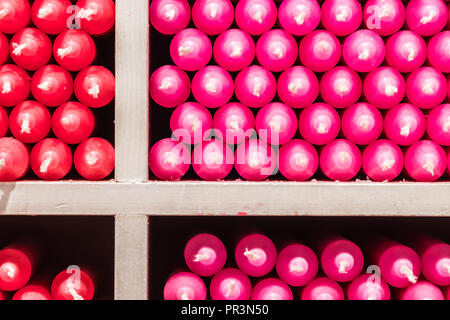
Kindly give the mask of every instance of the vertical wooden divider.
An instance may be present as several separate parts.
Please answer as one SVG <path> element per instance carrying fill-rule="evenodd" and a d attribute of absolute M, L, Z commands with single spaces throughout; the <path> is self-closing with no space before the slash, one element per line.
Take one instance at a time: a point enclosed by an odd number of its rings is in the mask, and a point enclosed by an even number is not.
<path fill-rule="evenodd" d="M 116 183 L 145 183 L 148 179 L 149 117 L 149 95 L 148 91 L 149 69 L 149 0 L 116 0 L 116 35 L 115 62 L 116 76 L 115 137 L 116 159 L 115 175 Z M 115 300 L 144 300 L 148 298 L 148 236 L 149 232 L 147 216 L 134 215 L 116 215 L 115 220 Z"/>

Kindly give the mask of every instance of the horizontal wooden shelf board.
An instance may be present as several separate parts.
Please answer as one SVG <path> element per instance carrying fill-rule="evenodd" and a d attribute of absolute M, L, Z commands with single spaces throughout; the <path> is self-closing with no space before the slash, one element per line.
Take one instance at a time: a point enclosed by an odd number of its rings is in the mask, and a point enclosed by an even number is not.
<path fill-rule="evenodd" d="M 193 181 L 133 183 L 68 181 L 62 182 L 23 181 L 14 183 L 0 183 L 0 214 L 11 215 L 135 215 L 247 215 L 366 216 L 450 216 L 450 182 L 426 183 L 378 183 L 356 182 L 343 183 L 327 182 L 245 182 L 241 181 L 219 182 L 197 182 Z"/>

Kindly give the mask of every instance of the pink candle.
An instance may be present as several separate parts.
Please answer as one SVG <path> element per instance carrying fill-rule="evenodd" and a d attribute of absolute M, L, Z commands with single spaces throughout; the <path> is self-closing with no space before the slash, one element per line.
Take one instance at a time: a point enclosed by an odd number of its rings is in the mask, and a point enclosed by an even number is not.
<path fill-rule="evenodd" d="M 361 24 L 363 16 L 361 5 L 357 0 L 325 0 L 322 5 L 321 10 L 321 20 L 324 28 L 338 36 L 346 36 L 357 30 Z"/>
<path fill-rule="evenodd" d="M 276 248 L 271 239 L 261 234 L 250 234 L 240 240 L 235 250 L 235 257 L 236 263 L 239 269 L 248 275 L 254 277 L 261 277 L 266 275 L 273 270 L 277 259 L 277 253 Z"/>
<path fill-rule="evenodd" d="M 256 129 L 261 140 L 273 145 L 282 145 L 290 141 L 294 137 L 297 130 L 297 118 L 292 108 L 282 103 L 274 102 L 265 106 L 261 109 L 259 111 L 256 118 Z"/>
<path fill-rule="evenodd" d="M 75 29 L 71 29 L 65 31 L 58 35 L 53 44 L 53 54 L 57 63 L 64 68 L 70 71 L 79 71 L 91 64 L 96 56 L 96 47 L 92 37 L 83 30 Z"/>
<path fill-rule="evenodd" d="M 426 121 L 423 112 L 415 106 L 411 104 L 403 103 L 389 110 L 385 116 L 384 123 L 384 129 L 387 137 L 395 143 L 404 146 L 410 145 L 416 142 L 423 137 L 426 129 Z"/>
<path fill-rule="evenodd" d="M 391 35 L 400 30 L 403 26 L 405 22 L 405 16 L 406 14 L 405 7 L 401 0 L 370 0 L 366 2 L 364 12 L 364 21 L 367 28 L 376 32 L 380 35 L 383 36 Z"/>
<path fill-rule="evenodd" d="M 425 281 L 420 281 L 403 290 L 400 294 L 400 300 L 445 300 L 444 294 L 442 292 L 437 286 L 429 282 Z"/>
<path fill-rule="evenodd" d="M 434 36 L 428 43 L 428 58 L 431 65 L 440 71 L 446 73 L 450 73 L 450 31 L 443 31 Z"/>
<path fill-rule="evenodd" d="M 298 52 L 297 44 L 295 38 L 284 30 L 274 29 L 264 33 L 257 42 L 256 47 L 256 55 L 259 62 L 262 66 L 274 72 L 278 72 L 286 70 L 294 64 L 297 58 Z"/>
<path fill-rule="evenodd" d="M 279 22 L 283 29 L 292 34 L 298 36 L 302 36 L 310 33 L 317 28 L 320 22 L 321 13 L 320 6 L 316 0 L 284 0 L 280 5 L 278 13 Z"/>
<path fill-rule="evenodd" d="M 12 64 L 7 64 L 0 67 L 0 88 L 3 88 L 0 92 L 0 105 L 8 107 L 14 106 L 24 101 L 28 97 L 30 90 L 30 77 L 24 70 L 17 66 Z"/>
<path fill-rule="evenodd" d="M 213 125 L 215 134 L 221 139 L 228 144 L 240 144 L 247 138 L 249 138 L 254 131 L 255 125 L 255 117 L 249 108 L 242 104 L 233 102 L 219 108 L 215 113 L 213 119 Z"/>
<path fill-rule="evenodd" d="M 205 285 L 202 279 L 196 275 L 192 273 L 186 272 L 179 272 L 170 277 L 167 281 L 164 288 L 164 300 L 206 300 L 207 294 L 207 290 Z"/>
<path fill-rule="evenodd" d="M 45 33 L 54 35 L 55 34 L 59 34 L 67 29 L 67 20 L 71 15 L 66 11 L 72 4 L 70 0 L 35 0 L 32 6 L 31 17 L 34 25 Z"/>
<path fill-rule="evenodd" d="M 29 0 L 5 0 L 0 3 L 0 11 L 2 12 L 2 16 L 0 19 L 0 32 L 11 34 L 18 32 L 29 24 L 31 17 L 31 8 Z"/>
<path fill-rule="evenodd" d="M 225 179 L 233 168 L 234 158 L 233 150 L 221 140 L 215 139 L 210 141 L 205 141 L 194 148 L 192 162 L 193 168 L 196 173 L 201 179 L 209 181 L 215 181 Z"/>
<path fill-rule="evenodd" d="M 408 98 L 411 103 L 423 109 L 430 109 L 440 104 L 445 100 L 447 93 L 447 84 L 445 76 L 441 72 L 434 68 L 430 67 L 423 67 L 412 72 L 408 77 L 406 85 L 407 85 L 406 92 Z"/>
<path fill-rule="evenodd" d="M 440 240 L 429 237 L 419 237 L 413 244 L 421 259 L 423 276 L 429 281 L 438 286 L 450 286 L 450 245 Z"/>
<path fill-rule="evenodd" d="M 235 92 L 237 99 L 245 105 L 254 108 L 259 108 L 271 102 L 276 94 L 276 80 L 273 74 L 267 69 L 261 66 L 253 65 L 242 70 L 235 78 Z"/>
<path fill-rule="evenodd" d="M 384 239 L 384 238 L 373 242 L 372 247 L 368 251 L 371 255 L 372 261 L 370 262 L 379 266 L 383 279 L 390 285 L 397 288 L 404 288 L 412 284 L 416 283 L 421 272 L 421 264 L 420 259 L 416 252 L 411 248 L 388 239 Z"/>
<path fill-rule="evenodd" d="M 376 33 L 370 30 L 358 30 L 346 38 L 343 48 L 343 55 L 345 62 L 349 67 L 358 72 L 369 72 L 374 70 L 382 64 L 385 54 L 385 46 L 382 38 Z"/>
<path fill-rule="evenodd" d="M 12 298 L 12 300 L 25 300 L 29 301 L 36 300 L 52 300 L 52 298 L 49 291 L 45 286 L 39 285 L 27 285 L 16 292 Z"/>
<path fill-rule="evenodd" d="M 294 139 L 282 146 L 279 151 L 279 162 L 278 166 L 281 173 L 287 179 L 294 181 L 305 181 L 311 178 L 317 171 L 319 164 L 319 158 L 317 150 L 307 141 L 298 139 Z"/>
<path fill-rule="evenodd" d="M 91 110 L 86 106 L 77 102 L 66 102 L 56 109 L 52 116 L 52 130 L 56 137 L 67 144 L 78 144 L 91 136 L 95 126 L 95 119 Z"/>
<path fill-rule="evenodd" d="M 342 117 L 342 130 L 345 137 L 352 142 L 359 145 L 367 145 L 378 139 L 383 130 L 383 118 L 381 112 L 371 104 L 367 103 L 358 103 L 345 110 L 345 111 Z"/>
<path fill-rule="evenodd" d="M 112 72 L 103 66 L 89 66 L 79 72 L 74 81 L 74 92 L 79 101 L 92 108 L 99 108 L 107 105 L 115 98 L 115 78 Z"/>
<path fill-rule="evenodd" d="M 391 36 L 386 43 L 386 62 L 392 67 L 403 73 L 408 73 L 417 69 L 423 65 L 427 57 L 426 50 L 426 44 L 423 38 L 415 32 L 407 30 L 398 32 Z"/>
<path fill-rule="evenodd" d="M 21 142 L 13 138 L 8 137 L 0 138 L 0 164 L 2 164 L 0 167 L 0 181 L 14 181 L 19 179 L 23 177 L 27 172 L 29 168 L 30 159 L 29 158 L 29 152 L 26 146 Z"/>
<path fill-rule="evenodd" d="M 405 155 L 405 168 L 409 176 L 415 180 L 422 182 L 431 182 L 436 180 L 443 176 L 447 168 L 447 155 L 445 151 L 441 146 L 434 142 L 429 140 L 423 140 L 416 143 L 409 148 Z"/>
<path fill-rule="evenodd" d="M 302 290 L 301 295 L 301 300 L 345 300 L 344 292 L 338 283 L 330 279 L 323 277 L 319 277 L 311 282 Z"/>
<path fill-rule="evenodd" d="M 450 104 L 444 104 L 439 106 L 432 109 L 428 115 L 427 122 L 427 132 L 431 139 L 437 143 L 444 146 L 450 146 Z"/>
<path fill-rule="evenodd" d="M 315 72 L 324 72 L 329 70 L 336 66 L 341 57 L 341 46 L 336 36 L 328 31 L 322 30 L 317 30 L 303 37 L 300 43 L 299 50 L 300 59 L 303 65 Z"/>
<path fill-rule="evenodd" d="M 191 16 L 191 10 L 188 1 L 184 0 L 154 0 L 156 1 L 151 1 L 149 11 L 150 21 L 153 27 L 162 33 L 167 34 L 175 34 L 180 31 L 186 28 L 189 23 Z"/>
<path fill-rule="evenodd" d="M 210 293 L 212 300 L 250 300 L 251 295 L 252 291 L 252 286 L 250 280 L 247 275 L 238 269 L 232 268 L 227 268 L 220 271 L 212 278 L 210 286 Z"/>
<path fill-rule="evenodd" d="M 320 157 L 320 166 L 322 171 L 329 179 L 337 181 L 347 181 L 352 179 L 357 175 L 361 168 L 362 162 L 362 157 L 359 148 L 350 141 L 343 139 L 337 139 L 324 147 L 321 152 Z"/>
<path fill-rule="evenodd" d="M 104 179 L 110 175 L 114 169 L 115 165 L 115 151 L 113 146 L 105 139 L 95 137 L 84 140 L 81 144 L 79 144 L 74 153 L 74 166 L 78 173 L 85 179 L 95 181 Z"/>
<path fill-rule="evenodd" d="M 211 234 L 202 233 L 195 236 L 188 241 L 185 247 L 184 256 L 186 264 L 191 271 L 196 274 L 203 277 L 208 277 L 213 275 L 220 271 L 224 267 L 227 257 L 226 248 L 220 239 Z"/>
<path fill-rule="evenodd" d="M 50 138 L 46 138 L 37 143 L 33 148 L 30 154 L 30 161 L 33 172 L 40 178 L 44 180 L 59 180 L 63 178 L 68 174 L 72 167 L 73 159 L 72 152 L 68 145 L 58 139 Z"/>
<path fill-rule="evenodd" d="M 387 284 L 381 277 L 374 274 L 363 274 L 352 281 L 348 287 L 346 293 L 348 300 L 391 300 L 390 288 Z"/>
<path fill-rule="evenodd" d="M 316 103 L 304 109 L 300 115 L 299 120 L 299 129 L 302 137 L 309 142 L 315 145 L 324 145 L 334 140 L 338 135 L 340 131 L 340 119 L 339 115 L 335 109 L 328 105 L 323 103 Z"/>
<path fill-rule="evenodd" d="M 316 75 L 310 69 L 300 66 L 293 66 L 282 73 L 278 78 L 277 87 L 278 95 L 283 102 L 294 108 L 302 108 L 310 106 L 317 98 L 319 94 L 319 82 Z"/>
<path fill-rule="evenodd" d="M 194 102 L 186 102 L 175 109 L 172 114 L 170 121 L 170 127 L 175 137 L 187 144 L 197 144 L 206 138 L 209 134 L 209 132 L 212 127 L 212 117 L 210 112 L 203 106 Z"/>
<path fill-rule="evenodd" d="M 362 159 L 364 172 L 371 179 L 378 182 L 388 181 L 396 179 L 401 173 L 403 169 L 404 161 L 403 153 L 399 146 L 388 140 L 379 140 L 372 143 L 364 150 Z"/>
<path fill-rule="evenodd" d="M 230 74 L 223 68 L 216 66 L 206 66 L 196 73 L 192 81 L 192 93 L 197 102 L 209 108 L 216 108 L 225 105 L 231 98 L 233 96 L 234 88 L 233 80 Z"/>
<path fill-rule="evenodd" d="M 360 248 L 353 242 L 345 238 L 338 236 L 334 237 L 331 237 L 318 244 L 321 266 L 326 276 L 331 279 L 340 282 L 349 282 L 356 278 L 361 272 L 364 265 L 364 257 Z"/>
<path fill-rule="evenodd" d="M 408 4 L 406 12 L 406 23 L 410 30 L 414 31 L 423 36 L 431 36 L 436 34 L 444 28 L 447 23 L 448 15 L 448 10 L 443 0 L 411 0 Z"/>
<path fill-rule="evenodd" d="M 316 254 L 308 247 L 302 244 L 295 244 L 285 247 L 279 254 L 276 265 L 276 271 L 281 280 L 290 285 L 296 287 L 303 286 L 307 284 L 315 278 L 317 274 L 319 266 L 318 260 Z"/>
<path fill-rule="evenodd" d="M 254 40 L 245 31 L 238 29 L 230 29 L 220 34 L 215 41 L 213 49 L 214 58 L 217 64 L 229 71 L 239 71 L 250 65 L 255 58 L 256 50 Z"/>
<path fill-rule="evenodd" d="M 287 284 L 278 279 L 274 278 L 269 278 L 259 281 L 254 288 L 252 293 L 251 300 L 263 301 L 266 300 L 293 300 L 293 295 L 291 290 Z"/>
<path fill-rule="evenodd" d="M 190 80 L 186 72 L 175 66 L 167 65 L 159 68 L 152 73 L 149 85 L 150 93 L 152 98 L 158 105 L 169 108 L 173 108 L 179 106 L 187 100 L 190 94 Z"/>
<path fill-rule="evenodd" d="M 358 74 L 350 68 L 342 66 L 339 66 L 326 72 L 322 77 L 320 83 L 320 94 L 326 103 L 336 108 L 345 108 L 356 103 L 362 95 L 362 81 Z"/>
<path fill-rule="evenodd" d="M 178 180 L 186 174 L 189 169 L 191 160 L 191 155 L 188 147 L 184 143 L 173 140 L 170 138 L 169 138 L 158 141 L 151 149 L 149 155 L 149 166 L 154 175 L 160 179 L 171 181 Z"/>
<path fill-rule="evenodd" d="M 50 113 L 46 107 L 40 103 L 35 101 L 25 101 L 15 106 L 10 114 L 9 119 L 9 128 L 14 137 L 25 143 L 35 143 L 45 138 L 49 134 L 51 127 L 51 117 Z"/>
<path fill-rule="evenodd" d="M 188 71 L 196 71 L 206 66 L 211 59 L 212 55 L 212 48 L 211 41 L 205 33 L 196 29 L 188 28 L 177 33 L 173 38 L 170 45 L 170 55 L 175 64 L 182 69 Z"/>
<path fill-rule="evenodd" d="M 27 70 L 35 71 L 44 65 L 47 64 L 52 55 L 52 45 L 48 36 L 40 30 L 35 28 L 26 28 L 12 36 L 10 44 L 10 56 L 17 65 Z"/>
<path fill-rule="evenodd" d="M 236 22 L 239 28 L 247 32 L 252 35 L 259 35 L 271 29 L 275 24 L 277 20 L 277 8 L 275 4 L 272 0 L 241 0 L 236 4 L 235 13 Z"/>
<path fill-rule="evenodd" d="M 192 18 L 196 27 L 209 35 L 217 35 L 223 32 L 229 28 L 233 22 L 234 18 L 234 8 L 232 4 L 229 0 L 198 0 L 194 2 L 192 9 Z"/>
<path fill-rule="evenodd" d="M 401 103 L 406 93 L 406 84 L 403 77 L 396 69 L 389 67 L 380 67 L 367 75 L 364 81 L 364 95 L 368 102 L 381 109 L 387 109 L 395 106 Z"/>
<path fill-rule="evenodd" d="M 73 82 L 72 75 L 65 69 L 57 65 L 45 65 L 34 73 L 31 79 L 31 92 L 34 98 L 46 106 L 55 107 L 67 102 L 73 94 Z"/>

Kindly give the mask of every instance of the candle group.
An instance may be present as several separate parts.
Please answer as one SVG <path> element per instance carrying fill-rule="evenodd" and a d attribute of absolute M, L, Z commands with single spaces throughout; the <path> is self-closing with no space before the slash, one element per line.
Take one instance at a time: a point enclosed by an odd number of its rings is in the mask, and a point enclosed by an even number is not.
<path fill-rule="evenodd" d="M 73 3 L 68 0 L 5 0 L 0 3 L 0 106 L 0 181 L 14 181 L 22 178 L 31 170 L 36 178 L 47 180 L 57 180 L 64 179 L 74 167 L 80 178 L 90 180 L 101 180 L 109 177 L 114 169 L 114 149 L 110 142 L 102 138 L 90 138 L 97 133 L 98 123 L 102 122 L 95 109 L 109 105 L 115 97 L 115 79 L 111 70 L 99 65 L 95 65 L 97 54 L 97 38 L 110 33 L 113 29 L 115 21 L 115 4 L 113 0 L 79 0 Z"/>
<path fill-rule="evenodd" d="M 287 180 L 302 181 L 324 176 L 330 180 L 345 181 L 366 178 L 375 181 L 406 179 L 428 182 L 448 178 L 449 157 L 446 148 L 450 143 L 449 81 L 450 49 L 449 10 L 443 0 L 419 0 L 404 2 L 397 0 L 373 0 L 361 2 L 354 0 L 293 0 L 277 2 L 270 0 L 249 0 L 233 3 L 228 0 L 195 1 L 192 9 L 186 1 L 157 1 L 152 4 L 150 22 L 159 31 L 171 36 L 170 55 L 175 65 L 158 66 L 151 76 L 150 95 L 158 106 L 174 109 L 170 123 L 177 120 L 186 103 L 191 104 L 189 92 L 197 104 L 182 116 L 190 124 L 173 128 L 174 144 L 184 143 L 193 155 L 185 165 L 195 162 L 194 172 L 203 172 L 203 165 L 210 174 L 197 174 L 201 180 L 225 180 L 233 170 L 227 170 L 234 166 L 238 175 L 243 179 L 261 181 L 279 173 Z M 202 163 L 192 151 L 212 139 L 223 141 L 236 156 L 225 159 L 219 152 L 216 156 L 216 175 L 210 165 Z M 150 156 L 150 167 L 155 177 L 166 181 L 167 175 L 157 170 L 166 159 Z M 171 180 L 182 179 L 186 169 Z M 191 12 L 194 28 L 188 28 Z"/>
<path fill-rule="evenodd" d="M 185 262 L 189 271 L 176 271 L 166 281 L 164 291 L 164 300 L 291 300 L 295 299 L 308 300 L 448 300 L 448 288 L 450 284 L 450 244 L 430 236 L 419 236 L 400 243 L 379 235 L 369 236 L 358 243 L 339 235 L 322 235 L 309 240 L 308 244 L 296 241 L 280 244 L 273 243 L 272 239 L 261 233 L 252 233 L 238 239 L 234 247 L 230 247 L 213 234 L 202 233 L 194 236 L 186 244 L 184 254 Z M 226 251 L 233 250 L 234 256 L 233 263 Z"/>

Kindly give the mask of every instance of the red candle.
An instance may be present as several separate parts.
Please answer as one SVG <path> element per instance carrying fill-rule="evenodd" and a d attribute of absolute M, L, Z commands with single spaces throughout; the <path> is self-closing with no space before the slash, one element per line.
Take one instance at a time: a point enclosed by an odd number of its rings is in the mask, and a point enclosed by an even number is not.
<path fill-rule="evenodd" d="M 277 84 L 277 91 L 280 98 L 283 102 L 294 108 L 302 108 L 310 106 L 317 98 L 319 94 L 319 82 L 316 75 L 310 70 L 301 66 L 295 66 L 286 70 L 279 76 Z"/>
<path fill-rule="evenodd" d="M 152 73 L 149 84 L 149 88 L 152 99 L 159 105 L 164 107 L 171 108 L 177 107 L 186 101 L 191 93 L 190 88 L 190 80 L 186 72 L 175 66 L 171 65 L 166 65 L 159 68 Z"/>
<path fill-rule="evenodd" d="M 198 144 L 209 136 L 212 125 L 212 117 L 210 112 L 203 106 L 195 102 L 186 102 L 175 109 L 170 120 L 170 127 L 174 136 L 188 144 Z"/>
<path fill-rule="evenodd" d="M 248 138 L 253 134 L 255 126 L 255 117 L 249 108 L 242 104 L 233 102 L 225 105 L 216 111 L 213 118 L 213 125 L 216 136 L 228 144 L 240 144 L 247 138 Z"/>
<path fill-rule="evenodd" d="M 429 237 L 421 237 L 414 242 L 413 246 L 417 251 L 421 259 L 423 276 L 429 281 L 438 286 L 450 286 L 450 245 L 442 241 Z"/>
<path fill-rule="evenodd" d="M 33 2 L 31 14 L 32 20 L 34 25 L 41 30 L 46 33 L 54 35 L 62 32 L 67 30 L 67 22 L 70 16 L 70 10 L 67 9 L 72 5 L 71 0 L 37 0 Z"/>
<path fill-rule="evenodd" d="M 107 140 L 100 138 L 90 138 L 83 141 L 77 148 L 74 153 L 74 166 L 78 173 L 84 178 L 88 180 L 101 180 L 109 176 L 114 169 L 115 163 L 115 153 L 114 148 Z"/>
<path fill-rule="evenodd" d="M 185 247 L 184 256 L 186 264 L 191 271 L 196 274 L 203 277 L 208 277 L 213 275 L 220 271 L 224 267 L 227 257 L 226 248 L 220 239 L 211 234 L 204 233 L 195 236 L 189 240 Z"/>
<path fill-rule="evenodd" d="M 50 113 L 46 107 L 40 103 L 35 101 L 24 101 L 16 106 L 12 111 L 9 118 L 9 127 L 14 137 L 25 143 L 35 143 L 45 138 L 48 134 L 51 128 L 51 117 Z"/>
<path fill-rule="evenodd" d="M 238 29 L 230 29 L 220 34 L 215 41 L 213 49 L 214 58 L 217 64 L 229 71 L 239 71 L 250 65 L 255 58 L 256 50 L 254 41 L 245 31 Z"/>
<path fill-rule="evenodd" d="M 251 300 L 263 301 L 264 300 L 293 300 L 293 295 L 291 290 L 287 284 L 278 279 L 274 278 L 269 278 L 259 281 L 254 288 L 252 293 Z"/>
<path fill-rule="evenodd" d="M 154 175 L 160 179 L 169 181 L 178 180 L 186 174 L 189 169 L 191 160 L 191 155 L 188 147 L 184 143 L 173 140 L 170 138 L 163 139 L 154 144 L 149 153 L 149 166 Z"/>
<path fill-rule="evenodd" d="M 271 146 L 260 140 L 256 139 L 246 140 L 246 141 L 237 147 L 235 154 L 235 167 L 238 173 L 241 177 L 250 181 L 261 181 L 266 179 L 274 173 L 277 161 L 275 152 Z"/>
<path fill-rule="evenodd" d="M 314 280 L 307 285 L 302 291 L 301 296 L 301 300 L 344 300 L 345 298 L 344 293 L 342 289 L 338 283 L 330 279 L 323 277 L 319 277 Z"/>
<path fill-rule="evenodd" d="M 12 298 L 12 300 L 26 300 L 30 301 L 31 300 L 52 300 L 52 298 L 49 291 L 45 286 L 39 285 L 27 285 L 16 292 Z"/>
<path fill-rule="evenodd" d="M 426 128 L 426 121 L 423 112 L 415 106 L 411 104 L 403 103 L 389 110 L 385 116 L 384 121 L 384 129 L 387 137 L 395 143 L 403 146 L 410 145 L 420 140 L 424 135 Z"/>
<path fill-rule="evenodd" d="M 273 145 L 282 145 L 287 143 L 294 137 L 297 130 L 297 123 L 298 123 L 296 115 L 291 107 L 282 103 L 274 102 L 265 106 L 261 109 L 259 111 L 256 118 L 256 129 L 261 140 Z"/>
<path fill-rule="evenodd" d="M 372 262 L 380 267 L 381 275 L 386 282 L 390 285 L 397 288 L 404 288 L 412 284 L 416 283 L 421 272 L 421 262 L 419 257 L 415 251 L 409 247 L 406 246 L 388 239 L 381 239 L 374 242 L 367 252 L 371 254 Z"/>
<path fill-rule="evenodd" d="M 234 158 L 233 150 L 225 143 L 222 140 L 216 139 L 209 141 L 205 141 L 194 148 L 192 159 L 193 169 L 200 178 L 209 181 L 216 181 L 226 178 L 233 168 Z"/>
<path fill-rule="evenodd" d="M 268 274 L 274 267 L 276 263 L 277 255 L 276 247 L 275 246 L 271 239 L 261 234 L 251 234 L 240 240 L 235 250 L 235 257 L 236 263 L 240 270 L 252 277 L 261 277 Z"/>
<path fill-rule="evenodd" d="M 279 254 L 276 265 L 276 271 L 281 280 L 292 286 L 297 287 L 306 285 L 316 277 L 319 266 L 318 260 L 316 254 L 308 247 L 302 244 L 293 244 L 284 248 Z"/>
<path fill-rule="evenodd" d="M 439 106 L 432 109 L 428 115 L 427 122 L 427 132 L 431 139 L 437 143 L 443 146 L 450 146 L 450 104 L 443 104 Z"/>
<path fill-rule="evenodd" d="M 201 278 L 196 275 L 192 273 L 184 272 L 179 272 L 169 278 L 165 285 L 164 290 L 164 300 L 206 300 L 207 292 L 206 286 Z"/>
<path fill-rule="evenodd" d="M 371 104 L 367 103 L 358 103 L 345 110 L 345 111 L 342 117 L 342 130 L 346 138 L 356 144 L 361 145 L 367 145 L 377 140 L 383 131 L 383 118 L 381 112 Z"/>
<path fill-rule="evenodd" d="M 75 29 L 71 29 L 65 31 L 58 35 L 53 44 L 53 54 L 57 63 L 64 68 L 70 71 L 79 71 L 88 66 L 92 63 L 96 55 L 96 49 L 95 44 L 91 36 L 82 30 Z"/>
<path fill-rule="evenodd" d="M 94 280 L 91 273 L 85 270 L 75 269 L 69 267 L 65 270 L 56 275 L 52 282 L 51 287 L 51 295 L 53 300 L 92 300 L 96 289 L 95 285 Z"/>
<path fill-rule="evenodd" d="M 280 29 L 273 29 L 262 34 L 256 44 L 256 55 L 260 64 L 273 72 L 280 72 L 286 70 L 294 64 L 297 58 L 298 52 L 297 44 L 293 36 L 285 31 Z"/>
<path fill-rule="evenodd" d="M 390 289 L 388 285 L 381 277 L 374 274 L 364 274 L 354 279 L 347 288 L 346 293 L 348 300 L 390 300 L 391 296 Z"/>
<path fill-rule="evenodd" d="M 0 105 L 8 107 L 14 106 L 25 100 L 28 96 L 30 91 L 30 78 L 28 74 L 21 68 L 15 65 L 7 64 L 0 67 Z"/>
<path fill-rule="evenodd" d="M 362 159 L 363 165 L 363 169 L 370 179 L 380 182 L 394 180 L 401 174 L 404 164 L 404 158 L 403 153 L 399 146 L 388 140 L 382 139 L 372 143 L 364 150 Z"/>
<path fill-rule="evenodd" d="M 18 32 L 29 24 L 31 17 L 31 8 L 29 0 L 5 0 L 0 2 L 0 32 L 6 33 L 10 34 Z"/>
<path fill-rule="evenodd" d="M 337 111 L 329 105 L 322 103 L 316 103 L 302 110 L 299 119 L 299 129 L 302 137 L 309 142 L 315 145 L 324 145 L 334 140 L 338 135 L 340 131 L 340 118 Z"/>
<path fill-rule="evenodd" d="M 204 32 L 209 35 L 216 35 L 220 34 L 229 28 L 233 22 L 234 18 L 234 8 L 232 4 L 229 0 L 196 0 L 192 7 L 192 19 L 195 26 Z"/>
<path fill-rule="evenodd" d="M 429 140 L 422 140 L 411 146 L 407 151 L 405 155 L 405 168 L 409 176 L 414 179 L 423 182 L 431 182 L 436 180 L 443 176 L 447 168 L 447 155 L 445 151 L 441 146 L 434 142 Z"/>
<path fill-rule="evenodd" d="M 50 40 L 46 34 L 40 30 L 35 28 L 25 28 L 13 36 L 10 43 L 10 55 L 15 63 L 24 69 L 33 71 L 38 69 L 47 63 L 51 57 L 52 53 L 52 45 Z"/>
<path fill-rule="evenodd" d="M 447 82 L 445 76 L 437 69 L 430 67 L 422 67 L 412 72 L 408 77 L 406 85 L 406 93 L 408 98 L 411 103 L 423 109 L 430 109 L 439 105 L 445 100 L 447 93 Z"/>
<path fill-rule="evenodd" d="M 35 72 L 31 80 L 31 91 L 34 98 L 46 106 L 55 107 L 60 105 L 69 100 L 73 93 L 73 82 L 72 75 L 65 69 L 57 65 L 46 65 Z"/>
<path fill-rule="evenodd" d="M 74 91 L 76 96 L 81 103 L 83 103 L 92 108 L 97 108 L 105 106 L 113 100 L 115 96 L 115 78 L 111 71 L 102 66 L 89 66 L 79 72 L 74 81 Z"/>
<path fill-rule="evenodd" d="M 8 115 L 5 109 L 6 108 L 0 107 L 0 138 L 4 136 L 7 132 L 9 127 L 9 123 Z"/>
<path fill-rule="evenodd" d="M 115 22 L 115 5 L 113 0 L 78 0 L 76 4 L 79 8 L 76 18 L 79 19 L 80 26 L 83 30 L 92 35 L 102 35 L 107 33 L 112 30 Z"/>
<path fill-rule="evenodd" d="M 7 291 L 15 291 L 25 286 L 28 282 L 35 271 L 37 266 L 39 254 L 39 249 L 33 244 L 28 243 L 16 242 L 0 250 L 0 290 Z"/>
<path fill-rule="evenodd" d="M 325 240 L 318 245 L 318 250 L 322 268 L 327 277 L 338 282 L 348 282 L 353 280 L 360 274 L 364 265 L 364 257 L 360 248 L 353 242 L 340 236 L 332 237 Z"/>
<path fill-rule="evenodd" d="M 298 139 L 294 139 L 282 146 L 279 151 L 279 161 L 278 166 L 281 174 L 286 178 L 293 181 L 305 181 L 311 178 L 317 171 L 319 164 L 319 156 L 317 150 L 307 141 Z"/>
<path fill-rule="evenodd" d="M 72 153 L 69 147 L 63 142 L 57 139 L 51 138 L 43 139 L 33 147 L 30 157 L 31 159 L 31 168 L 38 177 L 45 180 L 59 180 L 65 177 L 69 172 L 72 166 Z"/>
<path fill-rule="evenodd" d="M 320 94 L 326 103 L 336 108 L 345 108 L 356 103 L 362 95 L 362 82 L 360 76 L 350 68 L 342 66 L 339 66 L 326 72 L 322 77 L 320 83 Z"/>
<path fill-rule="evenodd" d="M 0 138 L 0 181 L 14 181 L 19 179 L 23 177 L 28 171 L 30 162 L 28 148 L 21 142 L 13 138 L 8 137 Z"/>
<path fill-rule="evenodd" d="M 400 292 L 400 300 L 445 300 L 444 294 L 442 292 L 437 286 L 429 282 L 425 281 L 420 281 L 412 285 Z"/>
<path fill-rule="evenodd" d="M 238 269 L 231 268 L 227 268 L 219 272 L 212 278 L 210 286 L 210 293 L 212 300 L 250 300 L 252 290 L 252 286 L 249 277 L 242 272 Z"/>
<path fill-rule="evenodd" d="M 217 108 L 222 106 L 229 102 L 234 92 L 234 86 L 232 76 L 224 69 L 217 66 L 206 66 L 198 71 L 194 76 L 192 82 L 192 94 L 197 102 L 209 108 Z"/>
<path fill-rule="evenodd" d="M 52 129 L 56 137 L 67 144 L 78 144 L 90 137 L 95 125 L 95 119 L 91 110 L 83 104 L 76 102 L 66 102 L 56 109 L 52 116 Z"/>
<path fill-rule="evenodd" d="M 341 58 L 341 46 L 339 41 L 335 35 L 325 30 L 317 30 L 308 34 L 301 40 L 299 48 L 299 54 L 302 64 L 315 72 L 325 72 L 335 67 Z"/>

